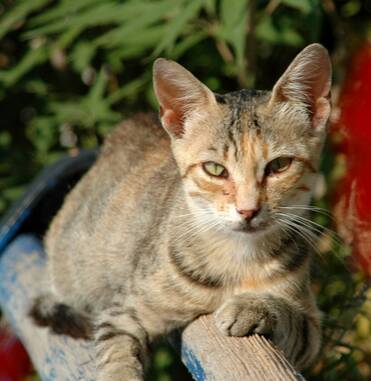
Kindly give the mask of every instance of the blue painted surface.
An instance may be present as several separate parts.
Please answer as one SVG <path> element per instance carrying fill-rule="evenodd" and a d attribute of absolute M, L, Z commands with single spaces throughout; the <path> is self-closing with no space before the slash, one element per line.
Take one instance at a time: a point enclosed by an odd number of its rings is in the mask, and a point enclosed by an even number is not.
<path fill-rule="evenodd" d="M 5 249 L 9 242 L 14 238 L 16 234 L 19 230 L 26 219 L 27 219 L 31 212 L 31 208 L 28 208 L 23 210 L 16 220 L 12 225 L 6 225 L 1 227 L 0 234 L 0 255 Z"/>
<path fill-rule="evenodd" d="M 21 261 L 24 254 L 27 253 L 38 253 L 39 255 L 32 257 L 32 265 L 39 268 L 43 266 L 43 249 L 39 240 L 31 235 L 23 235 L 14 240 L 6 249 L 0 259 L 0 305 L 7 318 L 18 334 L 20 330 L 17 323 L 17 318 L 14 314 L 14 311 L 11 307 L 13 303 L 14 293 L 14 289 L 17 288 L 17 293 L 21 293 L 27 295 L 28 291 L 18 279 L 20 275 L 17 271 L 17 264 Z"/>
<path fill-rule="evenodd" d="M 6 318 L 17 334 L 26 346 L 43 381 L 95 381 L 94 348 L 92 343 L 52 334 L 48 329 L 35 327 L 28 317 L 28 311 L 34 297 L 44 292 L 42 280 L 45 274 L 45 256 L 41 242 L 31 235 L 21 235 L 14 239 L 0 258 L 0 306 Z"/>
<path fill-rule="evenodd" d="M 12 290 L 13 287 L 22 287 L 18 280 L 19 275 L 16 270 L 18 262 L 22 259 L 21 257 L 26 253 L 31 252 L 40 253 L 40 256 L 34 258 L 33 263 L 38 267 L 42 266 L 43 261 L 42 256 L 43 250 L 40 241 L 31 235 L 24 235 L 13 241 L 4 252 L 4 255 L 0 259 L 0 305 L 5 309 L 6 309 L 13 295 Z"/>
<path fill-rule="evenodd" d="M 196 381 L 205 381 L 206 379 L 206 375 L 201 363 L 193 352 L 193 351 L 189 349 L 186 345 L 182 345 L 181 352 L 181 357 L 183 362 L 186 366 L 193 377 Z"/>

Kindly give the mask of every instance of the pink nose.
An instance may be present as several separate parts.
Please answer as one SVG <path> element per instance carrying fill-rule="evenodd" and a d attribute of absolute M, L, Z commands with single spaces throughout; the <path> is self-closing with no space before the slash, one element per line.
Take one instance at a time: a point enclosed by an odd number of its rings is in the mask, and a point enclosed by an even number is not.
<path fill-rule="evenodd" d="M 239 214 L 241 214 L 246 220 L 250 220 L 251 219 L 258 214 L 260 209 L 258 207 L 257 209 L 247 210 L 237 210 Z"/>

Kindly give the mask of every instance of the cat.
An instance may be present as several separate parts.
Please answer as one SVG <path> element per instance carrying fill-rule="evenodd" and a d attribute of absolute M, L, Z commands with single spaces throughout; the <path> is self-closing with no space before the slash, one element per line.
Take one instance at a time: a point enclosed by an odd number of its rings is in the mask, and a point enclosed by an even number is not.
<path fill-rule="evenodd" d="M 221 95 L 215 94 L 178 63 L 160 58 L 155 61 L 153 72 L 154 89 L 160 106 L 159 117 L 148 114 L 137 115 L 122 123 L 106 140 L 97 161 L 70 193 L 52 223 L 45 238 L 51 288 L 35 301 L 30 313 L 36 323 L 75 337 L 93 337 L 96 348 L 96 363 L 99 381 L 142 381 L 147 360 L 148 345 L 156 338 L 187 324 L 201 314 L 213 313 L 216 326 L 226 335 L 242 336 L 254 333 L 269 335 L 298 369 L 311 365 L 319 350 L 321 338 L 320 314 L 310 287 L 309 271 L 311 252 L 294 220 L 304 216 L 311 197 L 330 110 L 331 65 L 327 50 L 319 44 L 311 44 L 298 54 L 271 91 L 242 90 Z"/>

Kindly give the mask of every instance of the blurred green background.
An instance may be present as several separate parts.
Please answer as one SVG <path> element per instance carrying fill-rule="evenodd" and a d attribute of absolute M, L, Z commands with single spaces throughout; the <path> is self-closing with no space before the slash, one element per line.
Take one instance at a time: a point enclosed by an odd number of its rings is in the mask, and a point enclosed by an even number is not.
<path fill-rule="evenodd" d="M 79 149 L 97 146 L 109 130 L 123 118 L 136 112 L 156 109 L 151 80 L 152 61 L 159 56 L 171 58 L 185 66 L 213 90 L 222 93 L 243 87 L 270 88 L 298 51 L 311 42 L 320 42 L 328 48 L 334 63 L 335 95 L 346 73 L 347 64 L 352 52 L 371 36 L 371 1 L 348 0 L 70 0 L 0 0 L 0 216 L 22 192 L 29 182 L 41 168 L 67 153 L 75 153 Z M 349 271 L 346 258 L 350 252 L 349 248 L 337 241 L 331 233 L 320 236 L 319 255 L 313 270 L 319 305 L 324 313 L 324 346 L 317 365 L 305 373 L 308 380 L 371 380 L 370 294 L 361 275 Z M 158 381 L 191 380 L 182 366 L 166 344 L 159 344 L 156 349 L 150 379 Z M 341 171 L 329 143 L 326 149 L 322 166 L 328 196 Z M 329 197 L 320 193 L 315 202 L 321 207 L 330 208 Z M 331 229 L 331 219 L 325 215 L 314 216 L 318 223 Z"/>

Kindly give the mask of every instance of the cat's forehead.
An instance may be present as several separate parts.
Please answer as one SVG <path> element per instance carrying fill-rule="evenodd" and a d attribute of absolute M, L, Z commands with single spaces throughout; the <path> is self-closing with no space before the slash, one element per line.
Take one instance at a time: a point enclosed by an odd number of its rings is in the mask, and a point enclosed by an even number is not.
<path fill-rule="evenodd" d="M 238 162 L 248 160 L 256 161 L 278 152 L 294 151 L 300 142 L 306 135 L 299 126 L 295 115 L 272 113 L 269 106 L 271 91 L 255 90 L 241 90 L 221 95 L 217 94 L 215 98 L 222 113 L 209 114 L 201 125 L 210 127 L 203 130 L 195 129 L 195 134 L 191 140 L 193 148 L 199 152 L 210 151 L 225 159 L 230 158 Z"/>
<path fill-rule="evenodd" d="M 194 157 L 201 157 L 206 160 L 223 161 L 231 161 L 245 165 L 246 160 L 250 162 L 255 162 L 263 159 L 268 160 L 272 156 L 280 154 L 295 155 L 308 148 L 309 137 L 308 128 L 303 125 L 299 114 L 292 108 L 280 112 L 270 106 L 270 101 L 272 93 L 268 91 L 258 90 L 241 90 L 221 95 L 214 95 L 218 106 L 207 113 L 201 114 L 191 121 L 193 128 L 189 128 L 186 139 L 177 144 L 182 148 L 183 156 L 187 151 L 187 155 L 193 160 Z"/>
<path fill-rule="evenodd" d="M 244 89 L 236 91 L 231 92 L 221 95 L 216 93 L 216 98 L 218 103 L 227 104 L 231 107 L 239 108 L 248 105 L 252 103 L 263 102 L 267 101 L 271 93 L 270 91 L 250 89 Z"/>
<path fill-rule="evenodd" d="M 260 129 L 262 126 L 262 118 L 261 111 L 269 100 L 270 92 L 266 91 L 252 90 L 241 90 L 221 95 L 217 95 L 216 99 L 218 103 L 223 109 L 225 129 L 230 130 L 237 130 L 241 132 L 248 129 Z"/>

